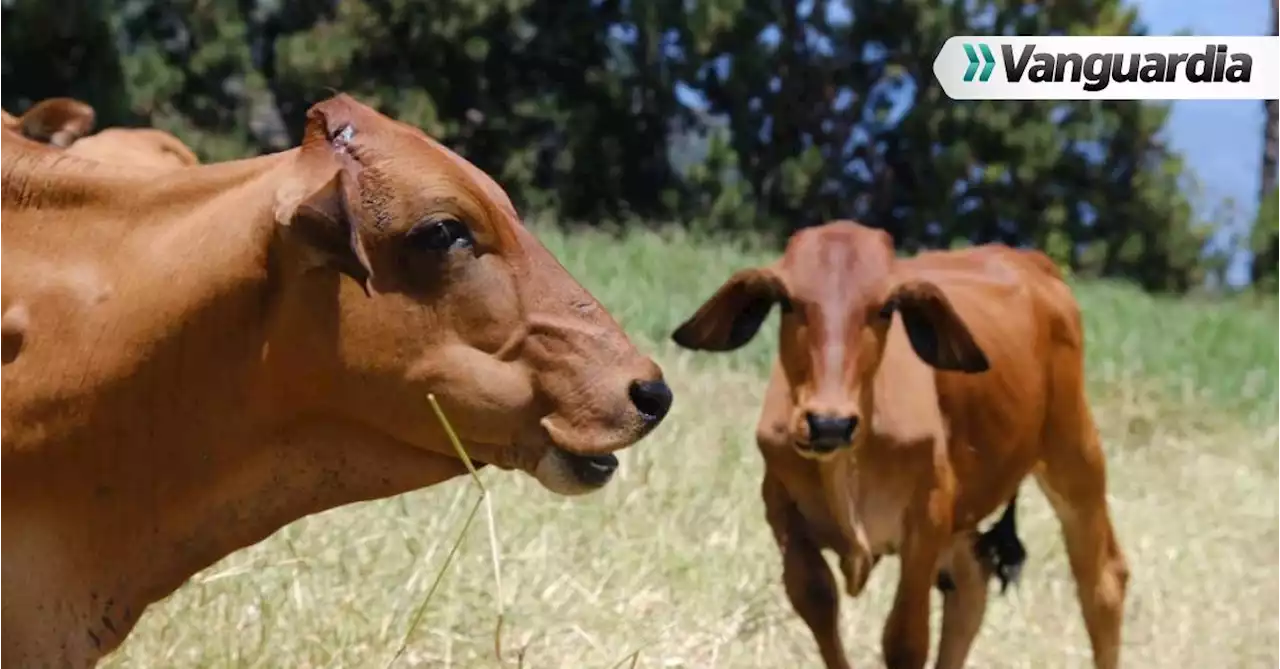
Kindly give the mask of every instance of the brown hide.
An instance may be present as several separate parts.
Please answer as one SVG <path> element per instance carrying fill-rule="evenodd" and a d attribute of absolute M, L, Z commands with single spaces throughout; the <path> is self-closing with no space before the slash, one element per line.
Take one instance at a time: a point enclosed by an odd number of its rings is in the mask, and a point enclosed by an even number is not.
<path fill-rule="evenodd" d="M 107 128 L 97 133 L 74 141 L 67 149 L 68 153 L 89 159 L 108 163 L 137 165 L 165 169 L 175 169 L 199 164 L 199 159 L 189 148 L 173 135 L 161 130 L 149 128 Z"/>

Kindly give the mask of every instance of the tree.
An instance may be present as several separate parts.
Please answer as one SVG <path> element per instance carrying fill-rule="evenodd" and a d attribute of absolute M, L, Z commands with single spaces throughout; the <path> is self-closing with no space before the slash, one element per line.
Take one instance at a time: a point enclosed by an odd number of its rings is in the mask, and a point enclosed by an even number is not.
<path fill-rule="evenodd" d="M 706 95 L 712 113 L 726 116 L 740 170 L 767 219 L 790 230 L 834 218 L 855 217 L 890 231 L 908 249 L 994 241 L 1045 248 L 1076 270 L 1133 277 L 1151 289 L 1182 290 L 1203 278 L 1199 260 L 1209 231 L 1195 223 L 1189 203 L 1180 195 L 1181 163 L 1157 138 L 1168 110 L 1135 102 L 956 102 L 945 97 L 932 74 L 932 63 L 943 41 L 955 34 L 1142 34 L 1135 11 L 1117 0 L 1029 5 L 1011 0 L 923 3 L 871 0 L 753 3 L 732 0 L 701 0 L 693 11 L 703 31 L 687 48 L 702 58 L 695 85 Z"/>
<path fill-rule="evenodd" d="M 4 73 L 3 105 L 6 110 L 19 113 L 36 102 L 49 97 L 71 96 L 89 103 L 95 107 L 98 124 L 121 124 L 138 120 L 123 102 L 123 92 L 126 82 L 110 21 L 110 3 L 106 0 L 84 0 L 72 3 L 44 2 L 40 0 L 5 0 L 0 10 L 3 56 L 0 60 L 0 72 Z"/>
<path fill-rule="evenodd" d="M 1252 250 L 1251 280 L 1255 286 L 1267 282 L 1274 291 L 1277 268 L 1277 255 L 1280 242 L 1277 232 L 1277 208 L 1276 201 L 1277 181 L 1277 143 L 1280 139 L 1278 128 L 1280 112 L 1280 100 L 1264 100 L 1265 115 L 1260 180 L 1258 217 L 1254 227 Z M 1271 36 L 1280 36 L 1280 9 L 1278 0 L 1271 0 Z"/>

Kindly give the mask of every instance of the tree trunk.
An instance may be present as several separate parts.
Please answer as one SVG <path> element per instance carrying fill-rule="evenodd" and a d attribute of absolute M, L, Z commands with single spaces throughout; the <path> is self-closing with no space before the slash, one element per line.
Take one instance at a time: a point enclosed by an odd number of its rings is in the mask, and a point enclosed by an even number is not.
<path fill-rule="evenodd" d="M 1266 112 L 1258 202 L 1261 207 L 1272 189 L 1277 188 L 1277 142 L 1280 132 L 1277 127 L 1280 108 L 1280 100 L 1264 100 Z M 1277 249 L 1279 241 L 1275 232 L 1270 232 L 1268 242 L 1255 251 L 1252 264 L 1252 282 L 1256 284 L 1270 272 L 1277 262 Z M 1270 35 L 1275 36 L 1280 35 L 1280 0 L 1271 0 L 1271 16 Z M 1263 221 L 1261 215 L 1257 219 L 1256 225 L 1272 225 L 1274 221 Z"/>

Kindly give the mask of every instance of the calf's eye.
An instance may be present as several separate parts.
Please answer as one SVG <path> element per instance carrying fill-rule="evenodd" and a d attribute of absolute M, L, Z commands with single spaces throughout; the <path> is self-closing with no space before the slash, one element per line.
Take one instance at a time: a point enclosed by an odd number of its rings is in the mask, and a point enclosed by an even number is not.
<path fill-rule="evenodd" d="M 444 219 L 421 223 L 414 227 L 408 234 L 408 242 L 413 248 L 422 250 L 442 252 L 471 247 L 474 242 L 468 227 L 457 219 Z"/>

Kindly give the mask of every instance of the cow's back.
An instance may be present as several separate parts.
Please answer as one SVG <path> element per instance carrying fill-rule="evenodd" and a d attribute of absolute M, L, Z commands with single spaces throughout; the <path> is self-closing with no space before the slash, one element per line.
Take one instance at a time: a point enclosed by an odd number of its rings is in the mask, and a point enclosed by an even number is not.
<path fill-rule="evenodd" d="M 1081 342 L 1079 307 L 1053 261 L 1040 252 L 990 245 L 957 251 L 924 253 L 906 262 L 941 287 L 990 360 L 990 370 L 977 374 L 935 372 L 939 407 L 948 430 L 951 465 L 960 484 L 956 521 L 961 525 L 976 522 L 1009 499 L 1024 475 L 1040 457 L 1042 442 L 1053 404 L 1063 393 L 1081 393 L 1079 373 L 1063 373 L 1057 366 L 1079 367 Z"/>
<path fill-rule="evenodd" d="M 170 169 L 185 167 L 199 164 L 198 158 L 190 149 L 174 136 L 161 130 L 150 128 L 107 128 L 96 134 L 78 139 L 67 148 L 68 153 L 99 161 L 117 164 L 125 163 L 139 166 Z"/>

